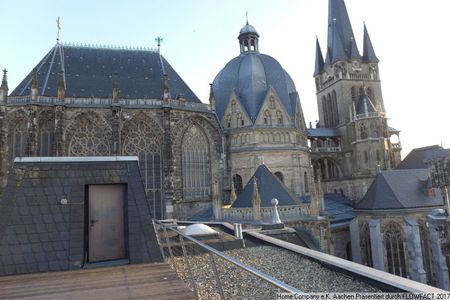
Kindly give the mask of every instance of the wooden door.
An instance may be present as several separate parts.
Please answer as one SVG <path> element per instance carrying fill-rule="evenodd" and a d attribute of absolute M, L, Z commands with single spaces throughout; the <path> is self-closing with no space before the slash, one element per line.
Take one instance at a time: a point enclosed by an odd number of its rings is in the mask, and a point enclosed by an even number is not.
<path fill-rule="evenodd" d="M 120 259 L 125 258 L 125 243 L 124 220 L 125 185 L 90 185 L 88 196 L 89 205 L 88 218 L 88 233 L 89 237 L 88 242 L 88 262 L 93 262 Z"/>

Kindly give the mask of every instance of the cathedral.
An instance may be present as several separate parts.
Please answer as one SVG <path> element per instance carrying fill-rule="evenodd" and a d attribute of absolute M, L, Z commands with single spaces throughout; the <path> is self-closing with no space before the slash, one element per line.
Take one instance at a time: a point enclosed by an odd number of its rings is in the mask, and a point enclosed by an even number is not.
<path fill-rule="evenodd" d="M 400 131 L 389 126 L 382 93 L 377 55 L 365 24 L 362 52 L 358 49 L 344 0 L 329 0 L 327 44 L 324 53 L 317 38 L 313 78 L 310 83 L 315 82 L 319 119 L 315 125 L 306 126 L 299 94 L 292 79 L 275 58 L 260 52 L 258 31 L 247 22 L 238 33 L 236 47 L 237 56 L 226 62 L 211 84 L 209 102 L 203 104 L 158 50 L 76 45 L 57 42 L 10 94 L 7 73 L 4 69 L 0 90 L 0 195 L 5 190 L 16 157 L 83 157 L 134 156 L 138 158 L 140 174 L 152 218 L 189 220 L 202 216 L 210 220 L 264 221 L 272 197 L 279 198 L 281 220 L 303 225 L 314 234 L 324 251 L 404 276 L 412 272 L 414 261 L 399 266 L 404 271 L 398 271 L 398 259 L 390 264 L 381 240 L 376 215 L 385 218 L 386 209 L 399 210 L 392 202 L 387 207 L 377 206 L 381 192 L 396 192 L 385 188 L 388 180 L 407 180 L 394 170 L 401 162 Z M 419 198 L 417 203 L 402 202 L 400 209 L 420 211 L 421 236 L 425 236 L 425 221 L 429 210 L 424 210 Z M 426 181 L 427 171 L 419 170 L 420 183 L 413 175 L 410 179 L 412 188 Z M 417 275 L 420 282 L 432 277 L 430 261 L 426 266 L 427 275 Z M 442 203 L 432 193 L 433 202 L 426 205 L 428 209 L 441 207 Z M 405 220 L 418 232 L 416 221 Z M 421 245 L 417 238 L 410 246 L 415 249 Z M 348 210 L 331 209 L 340 206 Z M 432 260 L 429 251 L 426 260 Z"/>
<path fill-rule="evenodd" d="M 92 156 L 135 155 L 139 157 L 142 177 L 155 218 L 187 218 L 212 207 L 215 218 L 220 218 L 220 206 L 229 201 L 231 190 L 238 194 L 262 163 L 298 198 L 309 195 L 311 182 L 318 179 L 326 192 L 340 192 L 354 200 L 361 199 L 377 170 L 393 168 L 400 160 L 400 143 L 391 143 L 390 137 L 400 132 L 388 126 L 381 90 L 377 58 L 366 28 L 364 34 L 363 55 L 359 53 L 345 6 L 344 1 L 330 1 L 326 55 L 324 60 L 318 41 L 317 45 L 314 77 L 317 90 L 319 118 L 316 128 L 306 127 L 298 92 L 292 79 L 275 58 L 260 52 L 258 31 L 247 22 L 237 35 L 239 55 L 228 62 L 212 81 L 209 104 L 203 104 L 158 51 L 84 46 L 57 43 L 9 95 L 6 69 L 3 74 L 0 102 L 0 177 L 3 189 L 14 157 L 31 156 Z"/>

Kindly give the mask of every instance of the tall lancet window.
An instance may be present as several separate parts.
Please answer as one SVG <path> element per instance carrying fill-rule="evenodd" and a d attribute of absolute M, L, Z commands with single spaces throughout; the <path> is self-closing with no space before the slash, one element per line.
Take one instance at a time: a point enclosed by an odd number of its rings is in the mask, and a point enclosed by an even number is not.
<path fill-rule="evenodd" d="M 11 160 L 14 160 L 15 157 L 22 157 L 26 155 L 26 149 L 28 137 L 27 122 L 26 120 L 20 120 L 13 128 L 12 133 L 10 136 L 10 140 L 9 144 L 11 148 L 10 155 Z"/>
<path fill-rule="evenodd" d="M 191 125 L 186 131 L 182 140 L 182 154 L 183 194 L 185 199 L 200 199 L 209 197 L 211 190 L 211 182 L 209 144 L 208 140 L 202 129 L 195 125 Z"/>
<path fill-rule="evenodd" d="M 407 273 L 405 253 L 404 248 L 404 240 L 402 232 L 402 228 L 397 223 L 391 222 L 385 226 L 384 233 L 383 233 L 386 252 L 386 264 L 388 268 L 389 273 L 404 277 L 407 277 Z"/>
<path fill-rule="evenodd" d="M 370 237 L 369 227 L 367 223 L 364 223 L 360 231 L 361 252 L 362 259 L 362 263 L 370 267 L 373 267 L 372 255 Z"/>
<path fill-rule="evenodd" d="M 53 128 L 54 124 L 53 120 L 49 118 L 45 118 L 45 119 L 41 121 L 39 128 L 39 150 L 40 156 L 51 156 L 52 154 L 52 146 L 54 137 Z"/>
<path fill-rule="evenodd" d="M 162 135 L 158 125 L 154 122 L 143 117 L 141 117 L 131 122 L 124 134 L 123 153 L 126 155 L 139 156 L 139 165 L 142 179 L 144 184 L 147 197 L 153 217 L 157 219 L 162 219 L 164 210 L 161 193 L 162 186 L 161 179 L 162 164 L 161 159 L 161 147 Z"/>

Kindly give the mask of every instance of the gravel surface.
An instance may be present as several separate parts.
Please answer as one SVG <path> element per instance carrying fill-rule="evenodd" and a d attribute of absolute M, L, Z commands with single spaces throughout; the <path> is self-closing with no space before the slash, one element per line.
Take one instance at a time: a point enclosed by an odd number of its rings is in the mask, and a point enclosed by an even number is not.
<path fill-rule="evenodd" d="M 225 254 L 257 269 L 262 272 L 288 284 L 304 292 L 382 292 L 381 290 L 344 274 L 329 270 L 317 263 L 285 249 L 269 246 L 260 246 L 227 251 Z M 226 299 L 276 299 L 276 293 L 282 291 L 254 276 L 215 256 L 214 259 Z M 196 287 L 200 299 L 220 299 L 214 275 L 211 266 L 211 257 L 207 254 L 189 256 L 189 263 L 191 267 L 192 275 L 196 280 Z M 185 260 L 181 257 L 175 258 L 178 275 L 190 285 L 190 275 L 187 270 Z"/>

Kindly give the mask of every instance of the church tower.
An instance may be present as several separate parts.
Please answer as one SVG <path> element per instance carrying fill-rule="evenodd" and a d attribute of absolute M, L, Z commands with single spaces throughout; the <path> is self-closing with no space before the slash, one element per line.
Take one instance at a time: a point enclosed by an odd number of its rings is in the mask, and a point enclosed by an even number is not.
<path fill-rule="evenodd" d="M 324 180 L 337 181 L 374 176 L 378 170 L 394 168 L 400 161 L 400 153 L 401 147 L 398 138 L 399 131 L 388 126 L 384 103 L 382 95 L 378 64 L 379 60 L 376 55 L 367 28 L 364 24 L 363 51 L 361 56 L 356 43 L 344 0 L 329 0 L 328 27 L 327 46 L 324 60 L 319 42 L 316 41 L 315 79 L 319 118 L 316 128 L 310 130 L 309 136 L 310 140 L 315 174 Z"/>

